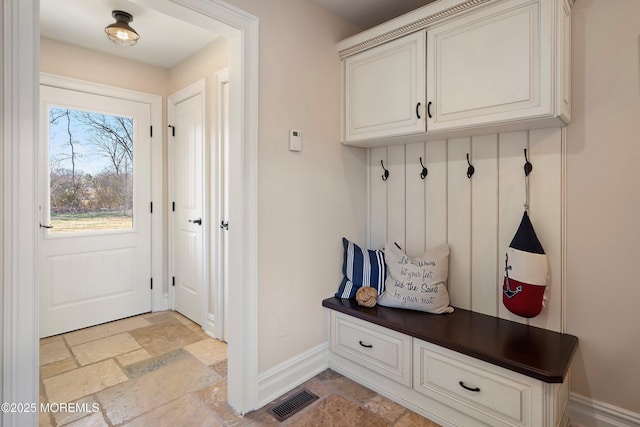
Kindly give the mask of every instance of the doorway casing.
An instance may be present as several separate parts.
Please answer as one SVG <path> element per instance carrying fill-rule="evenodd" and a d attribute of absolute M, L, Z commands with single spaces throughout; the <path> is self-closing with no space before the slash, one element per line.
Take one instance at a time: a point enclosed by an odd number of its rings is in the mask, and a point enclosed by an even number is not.
<path fill-rule="evenodd" d="M 228 300 L 228 238 L 228 197 L 229 193 L 228 178 L 228 160 L 227 156 L 229 143 L 228 132 L 229 123 L 228 118 L 228 103 L 229 69 L 225 68 L 216 72 L 213 77 L 215 106 L 214 132 L 211 138 L 215 141 L 209 160 L 215 170 L 210 177 L 210 186 L 215 194 L 211 200 L 210 212 L 212 213 L 212 224 L 219 224 L 213 228 L 213 248 L 211 252 L 215 254 L 212 260 L 211 270 L 215 269 L 215 273 L 211 272 L 211 277 L 215 278 L 209 291 L 214 295 L 208 294 L 207 299 L 210 305 L 213 298 L 213 303 L 209 310 L 206 331 L 215 337 L 226 342 L 228 338 L 227 330 L 229 301 Z"/>
<path fill-rule="evenodd" d="M 7 402 L 39 402 L 38 292 L 37 287 L 37 159 L 39 60 L 38 0 L 3 0 L 3 130 L 3 236 L 2 401 Z M 233 29 L 228 33 L 230 52 L 230 135 L 231 139 L 230 164 L 239 166 L 231 168 L 229 179 L 232 187 L 230 202 L 230 217 L 233 233 L 229 233 L 230 281 L 236 285 L 230 288 L 230 304 L 236 308 L 230 313 L 228 357 L 228 402 L 237 411 L 243 414 L 257 407 L 258 361 L 257 295 L 258 285 L 258 104 L 258 49 L 259 27 L 258 18 L 220 0 L 138 0 L 138 2 L 157 9 L 159 2 L 165 10 L 196 12 L 205 18 L 223 23 Z M 2 413 L 2 425 L 8 427 L 38 424 L 38 412 L 26 413 Z"/>

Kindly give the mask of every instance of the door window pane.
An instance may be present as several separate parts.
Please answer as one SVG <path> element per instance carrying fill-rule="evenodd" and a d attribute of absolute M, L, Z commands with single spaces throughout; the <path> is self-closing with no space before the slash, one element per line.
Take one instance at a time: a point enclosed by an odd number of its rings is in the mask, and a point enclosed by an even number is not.
<path fill-rule="evenodd" d="M 131 229 L 133 225 L 133 119 L 130 118 L 51 106 L 49 110 L 49 156 L 50 222 L 53 227 L 50 232 L 55 233 L 84 232 L 100 230 Z"/>

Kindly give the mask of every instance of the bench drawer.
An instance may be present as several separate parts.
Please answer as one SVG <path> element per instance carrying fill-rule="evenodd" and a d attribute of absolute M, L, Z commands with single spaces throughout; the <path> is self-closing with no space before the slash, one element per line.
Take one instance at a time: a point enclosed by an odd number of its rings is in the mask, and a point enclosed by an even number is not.
<path fill-rule="evenodd" d="M 336 312 L 331 312 L 331 351 L 364 367 L 406 386 L 411 387 L 411 364 L 412 340 L 409 336 Z"/>
<path fill-rule="evenodd" d="M 533 396 L 541 393 L 539 382 L 502 369 L 425 342 L 414 339 L 414 390 L 454 407 L 459 410 L 493 425 L 505 425 L 532 426 L 532 415 Z"/>

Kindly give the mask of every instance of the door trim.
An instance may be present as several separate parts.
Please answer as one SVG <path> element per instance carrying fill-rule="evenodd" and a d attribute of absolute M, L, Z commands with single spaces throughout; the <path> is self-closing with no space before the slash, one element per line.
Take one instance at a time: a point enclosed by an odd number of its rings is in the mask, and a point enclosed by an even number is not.
<path fill-rule="evenodd" d="M 39 301 L 36 283 L 38 214 L 37 207 L 37 156 L 39 88 L 38 0 L 4 0 L 3 5 L 4 34 L 3 39 L 3 176 L 3 263 L 2 400 L 8 402 L 38 402 L 39 352 L 38 315 Z M 38 413 L 26 414 L 2 413 L 2 426 L 37 425 Z"/>
<path fill-rule="evenodd" d="M 202 290 L 203 301 L 201 317 L 203 330 L 206 324 L 208 309 L 208 291 L 210 284 L 209 254 L 211 226 L 211 216 L 209 210 L 209 204 L 211 188 L 206 178 L 209 167 L 206 154 L 210 149 L 210 142 L 207 115 L 205 79 L 201 79 L 170 95 L 167 100 L 167 113 L 169 126 L 173 126 L 175 122 L 175 106 L 180 103 L 197 95 L 202 95 L 202 107 L 203 145 L 203 155 L 202 159 L 203 181 L 202 208 L 203 268 L 202 275 L 203 279 Z M 168 187 L 169 201 L 175 201 L 175 194 L 174 182 L 175 168 L 173 152 L 175 148 L 175 140 L 169 133 L 169 127 L 167 127 L 168 165 Z M 169 214 L 168 252 L 170 276 L 175 276 L 175 246 L 174 226 L 175 216 L 172 212 L 171 203 L 168 203 Z M 169 292 L 170 308 L 175 311 L 175 287 L 171 286 Z"/>
<path fill-rule="evenodd" d="M 224 248 L 225 232 L 221 229 L 220 224 L 228 219 L 224 217 L 223 211 L 225 192 L 225 171 L 228 167 L 224 159 L 224 144 L 222 131 L 223 121 L 223 88 L 224 84 L 229 82 L 229 69 L 225 68 L 216 72 L 213 76 L 214 86 L 215 109 L 214 128 L 212 136 L 214 141 L 210 158 L 215 171 L 211 176 L 211 188 L 216 190 L 216 194 L 211 200 L 211 209 L 214 227 L 212 229 L 213 252 L 217 255 L 211 260 L 217 271 L 211 275 L 216 278 L 212 283 L 211 289 L 214 299 L 213 307 L 209 307 L 206 331 L 215 337 L 226 341 L 229 338 L 225 336 L 225 321 L 224 317 L 227 306 L 224 301 L 227 297 L 225 290 L 225 275 L 226 263 L 223 258 L 227 255 Z"/>
<path fill-rule="evenodd" d="M 36 283 L 37 225 L 36 159 L 35 150 L 38 133 L 39 35 L 38 19 L 39 15 L 38 0 L 3 0 L 3 129 L 3 281 L 2 370 L 3 378 L 2 397 L 4 402 L 39 402 L 38 294 Z M 234 28 L 230 39 L 231 116 L 230 133 L 237 142 L 233 157 L 240 167 L 232 176 L 237 192 L 232 199 L 232 212 L 236 217 L 230 251 L 233 258 L 234 286 L 230 294 L 230 301 L 236 309 L 232 311 L 230 335 L 238 338 L 229 344 L 228 401 L 234 409 L 242 414 L 257 408 L 258 350 L 257 292 L 258 287 L 258 146 L 259 22 L 258 18 L 221 0 L 173 0 L 174 4 L 181 5 Z M 38 412 L 26 414 L 2 413 L 4 427 L 38 425 Z"/>
<path fill-rule="evenodd" d="M 229 305 L 235 308 L 229 314 L 228 334 L 231 338 L 228 347 L 228 402 L 233 409 L 242 414 L 258 408 L 258 360 L 259 356 L 258 335 L 258 284 L 259 278 L 258 251 L 258 164 L 259 116 L 258 102 L 259 96 L 259 18 L 220 0 L 174 0 L 186 6 L 191 1 L 203 6 L 195 9 L 234 28 L 234 34 L 229 37 L 230 103 L 230 123 L 229 128 L 230 140 L 235 141 L 230 148 L 230 219 L 233 223 L 229 237 L 229 281 L 234 284 L 229 291 Z"/>

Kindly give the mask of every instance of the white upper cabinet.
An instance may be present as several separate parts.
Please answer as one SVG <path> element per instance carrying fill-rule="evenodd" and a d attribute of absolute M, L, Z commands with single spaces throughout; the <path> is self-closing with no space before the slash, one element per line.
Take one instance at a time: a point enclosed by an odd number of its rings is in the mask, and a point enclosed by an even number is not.
<path fill-rule="evenodd" d="M 346 142 L 376 139 L 402 135 L 424 133 L 426 120 L 424 116 L 425 94 L 425 33 L 420 31 L 346 58 L 344 64 L 345 96 L 345 133 L 344 138 Z"/>
<path fill-rule="evenodd" d="M 394 20 L 338 43 L 344 66 L 344 96 L 343 143 L 367 147 L 455 137 L 566 125 L 570 120 L 570 29 L 572 0 L 440 0 Z"/>
<path fill-rule="evenodd" d="M 554 94 L 555 64 L 553 39 L 554 21 L 551 1 L 527 0 L 512 0 L 494 3 L 456 19 L 429 29 L 427 36 L 427 86 L 428 100 L 431 104 L 428 131 L 432 132 L 536 119 L 553 118 L 557 115 Z M 564 124 L 557 120 L 556 125 Z"/>

